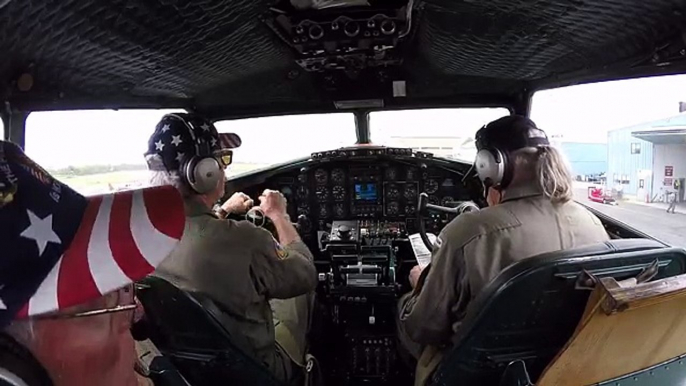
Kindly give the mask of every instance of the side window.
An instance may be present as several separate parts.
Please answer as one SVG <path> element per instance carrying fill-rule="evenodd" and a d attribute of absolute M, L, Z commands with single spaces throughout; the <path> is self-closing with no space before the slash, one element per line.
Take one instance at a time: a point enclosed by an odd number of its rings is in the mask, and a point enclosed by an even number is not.
<path fill-rule="evenodd" d="M 632 144 L 631 142 L 631 154 L 640 154 L 641 152 L 641 150 L 640 143 L 633 142 Z"/>
<path fill-rule="evenodd" d="M 155 110 L 81 110 L 77 111 L 33 112 L 27 117 L 25 139 L 25 152 L 58 179 L 85 195 L 91 195 L 143 186 L 148 183 L 149 175 L 144 159 L 148 138 L 163 115 L 173 111 Z"/>

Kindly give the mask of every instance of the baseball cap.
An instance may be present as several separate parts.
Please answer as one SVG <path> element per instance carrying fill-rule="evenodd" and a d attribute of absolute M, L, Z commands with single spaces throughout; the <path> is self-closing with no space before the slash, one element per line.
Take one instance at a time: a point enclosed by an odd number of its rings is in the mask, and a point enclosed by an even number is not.
<path fill-rule="evenodd" d="M 148 188 L 86 198 L 54 178 L 32 160 L 16 145 L 10 142 L 0 141 L 0 252 L 0 328 L 4 328 L 11 320 L 57 311 L 93 300 L 145 277 L 175 248 L 183 233 L 185 222 L 183 203 L 179 193 L 171 186 Z"/>
<path fill-rule="evenodd" d="M 525 116 L 517 115 L 510 115 L 491 122 L 480 129 L 476 134 L 475 139 L 477 150 L 481 150 L 487 148 L 496 148 L 502 151 L 512 151 L 527 147 L 535 147 L 549 145 L 548 137 L 543 130 L 539 129 L 533 121 Z"/>
<path fill-rule="evenodd" d="M 213 123 L 196 114 L 182 113 L 166 114 L 157 125 L 148 142 L 148 148 L 145 155 L 150 170 L 172 171 L 179 170 L 184 161 L 194 156 L 215 156 L 226 168 L 232 161 L 232 153 L 230 149 L 237 148 L 241 145 L 241 140 L 238 135 L 231 133 L 219 133 Z"/>

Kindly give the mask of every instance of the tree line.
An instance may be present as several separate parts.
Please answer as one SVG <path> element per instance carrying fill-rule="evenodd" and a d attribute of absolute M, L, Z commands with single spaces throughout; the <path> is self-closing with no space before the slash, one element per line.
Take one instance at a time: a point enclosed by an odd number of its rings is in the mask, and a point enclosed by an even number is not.
<path fill-rule="evenodd" d="M 96 165 L 74 166 L 68 166 L 63 168 L 47 170 L 48 172 L 54 175 L 67 176 L 81 176 L 114 172 L 125 171 L 145 170 L 148 168 L 143 164 L 119 164 L 117 165 Z"/>

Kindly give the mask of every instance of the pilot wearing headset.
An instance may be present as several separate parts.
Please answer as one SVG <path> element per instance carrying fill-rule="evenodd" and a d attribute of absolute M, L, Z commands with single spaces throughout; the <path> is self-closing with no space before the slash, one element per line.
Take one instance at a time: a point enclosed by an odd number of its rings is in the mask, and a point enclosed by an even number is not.
<path fill-rule="evenodd" d="M 235 344 L 254 359 L 263 364 L 279 379 L 285 382 L 297 382 L 304 374 L 306 352 L 306 338 L 317 277 L 312 254 L 301 240 L 286 212 L 286 200 L 279 192 L 267 190 L 259 198 L 261 211 L 272 221 L 280 239 L 276 241 L 269 232 L 246 221 L 237 221 L 226 219 L 228 212 L 243 213 L 254 204 L 243 193 L 236 193 L 217 210 L 213 210 L 214 204 L 224 196 L 225 177 L 224 170 L 230 162 L 231 148 L 240 145 L 237 137 L 219 133 L 211 122 L 192 114 L 170 114 L 162 118 L 149 140 L 146 158 L 154 183 L 174 185 L 185 198 L 187 221 L 186 233 L 180 245 L 158 269 L 155 275 L 167 280 L 181 289 L 203 293 L 212 299 L 223 313 L 221 322 L 233 338 Z"/>
<path fill-rule="evenodd" d="M 474 167 L 484 186 L 488 207 L 480 211 L 462 214 L 449 223 L 438 236 L 430 265 L 422 272 L 418 266 L 412 270 L 409 280 L 414 290 L 402 298 L 399 307 L 399 337 L 404 349 L 417 360 L 415 385 L 424 385 L 440 361 L 445 351 L 450 349 L 451 337 L 456 333 L 472 299 L 493 279 L 510 264 L 543 253 L 607 241 L 609 237 L 599 219 L 583 207 L 572 200 L 572 177 L 562 155 L 549 144 L 546 134 L 529 119 L 522 116 L 508 116 L 491 122 L 476 133 L 477 154 Z"/>
<path fill-rule="evenodd" d="M 138 375 L 134 370 L 137 356 L 130 328 L 140 308 L 135 300 L 132 282 L 148 275 L 172 250 L 182 237 L 185 221 L 182 198 L 174 188 L 159 187 L 85 198 L 55 179 L 26 156 L 17 145 L 0 140 L 0 287 L 0 386 L 84 385 L 125 386 L 150 385 L 151 381 Z"/>

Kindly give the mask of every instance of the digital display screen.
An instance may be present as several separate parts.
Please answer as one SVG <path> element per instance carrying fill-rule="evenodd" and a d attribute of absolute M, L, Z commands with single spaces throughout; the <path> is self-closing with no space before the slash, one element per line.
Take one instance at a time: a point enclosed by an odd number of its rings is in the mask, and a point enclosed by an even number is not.
<path fill-rule="evenodd" d="M 355 200 L 362 201 L 377 201 L 377 185 L 373 183 L 358 183 L 354 185 L 355 191 Z"/>

